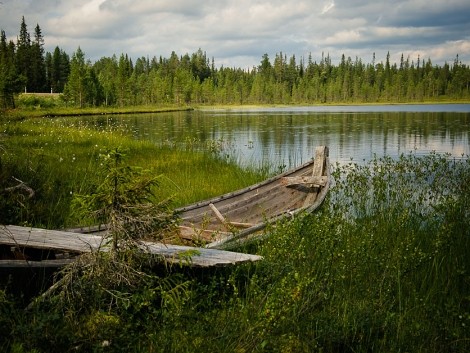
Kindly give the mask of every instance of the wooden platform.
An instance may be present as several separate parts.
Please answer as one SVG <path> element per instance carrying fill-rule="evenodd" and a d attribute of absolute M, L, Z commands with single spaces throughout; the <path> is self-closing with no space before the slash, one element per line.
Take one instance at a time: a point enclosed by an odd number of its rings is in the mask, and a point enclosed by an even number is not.
<path fill-rule="evenodd" d="M 9 247 L 12 254 L 17 251 L 18 255 L 27 254 L 23 249 L 57 253 L 60 258 L 44 259 L 40 261 L 32 261 L 27 258 L 6 259 L 0 260 L 0 267 L 59 267 L 73 260 L 76 255 L 83 253 L 95 251 L 108 251 L 108 247 L 104 242 L 102 236 L 44 229 L 15 226 L 0 226 L 0 246 Z M 208 267 L 232 265 L 261 260 L 262 256 L 213 249 L 189 247 L 151 242 L 142 242 L 141 246 L 143 250 L 153 254 L 162 256 L 168 263 L 187 265 L 195 267 Z"/>

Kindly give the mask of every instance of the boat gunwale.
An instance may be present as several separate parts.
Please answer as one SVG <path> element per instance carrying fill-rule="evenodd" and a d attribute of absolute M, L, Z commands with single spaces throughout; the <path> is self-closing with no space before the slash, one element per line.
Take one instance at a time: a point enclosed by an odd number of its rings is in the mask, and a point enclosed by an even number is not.
<path fill-rule="evenodd" d="M 320 190 L 316 199 L 312 204 L 298 208 L 288 212 L 285 212 L 277 216 L 267 219 L 263 222 L 256 224 L 249 228 L 239 231 L 228 237 L 206 244 L 206 248 L 224 248 L 228 243 L 232 244 L 237 240 L 246 237 L 251 234 L 262 230 L 270 224 L 273 224 L 289 216 L 293 217 L 298 214 L 304 212 L 309 214 L 316 210 L 323 203 L 329 189 L 331 177 L 331 173 L 329 161 L 329 157 L 325 156 L 325 162 L 326 168 L 325 173 L 327 177 L 327 182 Z M 308 162 L 298 168 L 289 171 L 292 173 L 308 166 Z M 277 176 L 281 178 L 285 173 Z"/>
<path fill-rule="evenodd" d="M 297 167 L 276 175 L 270 178 L 264 180 L 256 184 L 253 184 L 247 187 L 237 190 L 205 200 L 199 201 L 195 203 L 175 209 L 175 214 L 180 214 L 189 211 L 208 206 L 211 203 L 216 203 L 231 198 L 239 196 L 252 191 L 256 189 L 273 183 L 280 180 L 281 178 L 299 171 L 308 167 L 314 164 L 314 159 L 310 159 L 312 160 Z"/>

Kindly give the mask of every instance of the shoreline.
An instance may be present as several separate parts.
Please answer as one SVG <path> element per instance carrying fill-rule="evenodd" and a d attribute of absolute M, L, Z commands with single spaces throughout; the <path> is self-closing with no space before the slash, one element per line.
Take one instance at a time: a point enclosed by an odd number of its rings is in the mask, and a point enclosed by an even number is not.
<path fill-rule="evenodd" d="M 122 108 L 110 107 L 78 108 L 65 109 L 61 108 L 56 109 L 52 108 L 45 108 L 31 109 L 17 108 L 10 110 L 5 110 L 0 112 L 0 118 L 10 117 L 19 119 L 24 118 L 37 118 L 41 117 L 45 118 L 66 117 L 81 116 L 104 115 L 144 114 L 190 111 L 198 110 L 202 111 L 221 110 L 234 110 L 272 108 L 304 108 L 313 107 L 317 108 L 326 107 L 352 107 L 397 106 L 437 105 L 447 105 L 470 104 L 470 101 L 465 100 L 459 101 L 437 101 L 415 102 L 389 102 L 357 103 L 353 102 L 349 103 L 330 103 L 308 104 L 251 104 L 243 105 L 237 104 L 229 105 L 225 104 L 185 106 L 183 107 L 168 107 L 154 108 L 145 106 L 135 107 L 126 107 Z"/>

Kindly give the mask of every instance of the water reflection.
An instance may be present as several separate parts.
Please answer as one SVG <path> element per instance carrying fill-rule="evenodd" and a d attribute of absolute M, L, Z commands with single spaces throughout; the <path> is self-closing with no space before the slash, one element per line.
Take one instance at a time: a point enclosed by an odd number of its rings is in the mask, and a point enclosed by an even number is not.
<path fill-rule="evenodd" d="M 273 108 L 261 110 L 224 111 L 220 110 L 184 112 L 157 114 L 115 116 L 105 119 L 94 117 L 84 118 L 93 124 L 104 124 L 125 125 L 127 130 L 136 138 L 150 140 L 158 144 L 168 141 L 179 143 L 192 139 L 203 141 L 214 140 L 222 140 L 232 146 L 231 153 L 235 154 L 241 163 L 262 163 L 268 161 L 276 165 L 284 165 L 288 167 L 305 162 L 311 158 L 315 145 L 329 145 L 331 161 L 343 163 L 353 160 L 359 162 L 370 160 L 375 155 L 379 156 L 388 155 L 394 157 L 411 151 L 419 155 L 427 154 L 433 151 L 440 153 L 450 153 L 455 159 L 470 154 L 469 142 L 470 124 L 469 105 L 452 105 L 453 112 L 445 112 L 440 105 L 438 111 L 427 112 L 405 111 L 369 111 L 347 112 L 341 111 L 321 112 L 296 108 Z M 455 113 L 455 106 L 463 106 L 465 112 Z"/>

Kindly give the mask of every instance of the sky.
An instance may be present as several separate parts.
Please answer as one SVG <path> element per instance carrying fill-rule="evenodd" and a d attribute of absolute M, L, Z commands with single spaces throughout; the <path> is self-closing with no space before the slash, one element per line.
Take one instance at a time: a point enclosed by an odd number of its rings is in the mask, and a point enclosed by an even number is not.
<path fill-rule="evenodd" d="M 388 51 L 392 62 L 399 62 L 402 54 L 414 61 L 431 59 L 433 64 L 453 63 L 458 53 L 461 63 L 470 65 L 470 0 L 462 0 L 242 0 L 0 0 L 0 28 L 6 32 L 7 38 L 16 41 L 23 15 L 32 39 L 36 23 L 40 26 L 45 42 L 44 50 L 52 52 L 57 45 L 71 55 L 80 47 L 87 58 L 94 62 L 101 58 L 124 53 L 135 59 L 139 57 L 169 57 L 173 50 L 178 55 L 191 54 L 201 48 L 217 67 L 232 67 L 248 69 L 259 65 L 265 53 L 273 63 L 275 55 L 281 52 L 289 58 L 295 55 L 298 64 L 302 56 L 306 62 L 310 53 L 313 60 L 319 62 L 323 55 L 329 55 L 333 63 L 339 62 L 342 54 L 353 59 L 361 58 L 364 63 L 370 63 L 375 52 L 376 62 L 384 61 Z"/>

